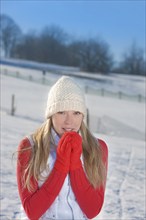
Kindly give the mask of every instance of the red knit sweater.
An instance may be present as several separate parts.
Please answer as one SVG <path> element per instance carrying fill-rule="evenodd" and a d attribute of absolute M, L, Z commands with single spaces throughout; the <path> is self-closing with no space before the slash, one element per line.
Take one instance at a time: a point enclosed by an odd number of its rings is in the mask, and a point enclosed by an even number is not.
<path fill-rule="evenodd" d="M 59 193 L 61 189 L 67 174 L 57 171 L 54 167 L 44 184 L 39 188 L 36 180 L 32 176 L 31 181 L 34 188 L 34 192 L 29 192 L 28 189 L 24 188 L 22 182 L 22 177 L 24 169 L 28 162 L 31 154 L 31 150 L 27 150 L 22 153 L 18 152 L 17 172 L 17 176 L 18 188 L 21 201 L 26 214 L 30 220 L 38 220 L 49 208 Z M 72 189 L 75 195 L 79 205 L 82 210 L 88 218 L 92 218 L 96 216 L 100 211 L 102 207 L 104 199 L 104 192 L 106 188 L 102 187 L 94 189 L 87 179 L 82 167 L 78 169 L 70 172 L 70 178 Z M 101 146 L 102 146 L 104 154 L 103 159 L 107 168 L 108 151 L 107 146 L 103 140 L 99 140 Z M 25 148 L 31 146 L 29 141 L 26 137 L 20 144 L 17 151 L 20 151 Z"/>

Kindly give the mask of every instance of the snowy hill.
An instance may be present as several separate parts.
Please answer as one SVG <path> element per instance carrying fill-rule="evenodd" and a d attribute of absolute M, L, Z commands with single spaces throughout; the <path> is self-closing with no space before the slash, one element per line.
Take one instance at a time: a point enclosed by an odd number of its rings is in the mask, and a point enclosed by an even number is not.
<path fill-rule="evenodd" d="M 89 126 L 92 132 L 99 138 L 103 138 L 107 143 L 109 150 L 109 166 L 107 186 L 104 206 L 99 216 L 94 219 L 107 220 L 144 220 L 146 216 L 145 211 L 145 144 L 145 102 L 141 102 L 114 98 L 112 97 L 96 95 L 91 93 L 85 93 L 86 101 L 89 112 Z M 2 192 L 1 197 L 1 220 L 17 219 L 19 211 L 20 201 L 18 196 L 15 171 L 15 162 L 11 160 L 13 152 L 15 152 L 20 141 L 23 137 L 31 132 L 39 126 L 43 122 L 48 92 L 52 84 L 59 78 L 58 74 L 47 73 L 48 84 L 46 85 L 14 77 L 9 74 L 2 74 L 3 70 L 1 73 L 1 157 L 1 188 Z M 96 81 L 84 79 L 74 78 L 84 90 L 87 86 L 96 87 L 104 86 L 108 90 L 117 91 L 122 89 L 129 94 L 145 94 L 145 78 L 120 75 L 115 77 L 114 73 L 112 76 L 98 76 L 101 81 Z M 37 79 L 41 78 L 40 71 L 32 70 L 9 66 L 9 67 L 4 66 L 1 68 L 7 68 L 8 73 L 20 71 L 25 77 L 31 73 L 32 77 Z M 15 95 L 15 103 L 16 111 L 14 116 L 10 115 L 12 93 Z"/>

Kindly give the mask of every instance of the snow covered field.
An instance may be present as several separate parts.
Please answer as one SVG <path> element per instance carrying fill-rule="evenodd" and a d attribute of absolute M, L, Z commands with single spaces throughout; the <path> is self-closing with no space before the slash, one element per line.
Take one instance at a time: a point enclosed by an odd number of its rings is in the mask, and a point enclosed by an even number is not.
<path fill-rule="evenodd" d="M 104 206 L 100 214 L 94 219 L 103 220 L 142 220 L 146 219 L 145 206 L 146 206 L 145 191 L 145 171 L 146 167 L 145 158 L 145 103 L 128 100 L 121 100 L 114 98 L 97 96 L 89 94 L 86 94 L 86 101 L 89 112 L 89 126 L 93 133 L 99 138 L 103 138 L 107 143 L 109 150 L 109 166 L 107 184 Z M 11 220 L 15 219 L 20 220 L 16 217 L 19 212 L 20 201 L 18 196 L 15 169 L 15 159 L 12 161 L 12 155 L 16 150 L 19 143 L 22 138 L 37 128 L 44 119 L 45 108 L 48 92 L 50 87 L 48 86 L 4 75 L 1 75 L 1 210 L 0 219 L 5 220 Z M 145 87 L 145 77 L 117 76 L 113 75 L 107 83 L 105 88 L 112 88 L 112 90 L 123 89 L 127 92 L 135 94 L 140 94 L 144 95 Z M 10 116 L 11 98 L 12 94 L 15 94 L 15 102 L 16 112 L 14 117 Z M 93 84 L 93 81 L 75 78 L 84 89 L 85 85 Z M 39 77 L 39 72 L 25 69 L 21 69 L 24 75 L 30 71 L 33 77 Z M 49 74 L 50 84 L 54 83 L 59 76 L 57 75 Z M 14 70 L 14 67 L 9 67 L 8 70 Z M 113 80 L 112 87 L 111 83 L 107 84 Z"/>

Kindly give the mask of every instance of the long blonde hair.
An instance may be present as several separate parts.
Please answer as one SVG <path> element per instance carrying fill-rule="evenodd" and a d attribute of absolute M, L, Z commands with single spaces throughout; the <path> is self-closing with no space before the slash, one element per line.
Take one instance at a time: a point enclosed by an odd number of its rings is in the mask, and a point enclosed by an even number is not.
<path fill-rule="evenodd" d="M 30 150 L 32 151 L 30 160 L 25 168 L 24 173 L 23 179 L 24 181 L 24 187 L 28 188 L 29 192 L 33 190 L 30 179 L 33 176 L 37 182 L 39 180 L 42 178 L 41 173 L 47 166 L 47 162 L 50 151 L 50 147 L 51 133 L 52 122 L 51 119 L 47 119 L 47 121 L 42 124 L 42 126 L 38 129 L 36 131 L 32 136 L 34 142 L 34 146 L 30 148 L 30 147 L 26 148 L 26 150 Z M 105 165 L 103 161 L 103 153 L 102 149 L 97 140 L 90 132 L 88 128 L 85 125 L 83 121 L 80 128 L 80 132 L 82 137 L 83 143 L 82 141 L 83 153 L 83 159 L 86 173 L 90 183 L 92 184 L 95 189 L 98 186 L 104 185 L 106 176 L 106 170 Z"/>

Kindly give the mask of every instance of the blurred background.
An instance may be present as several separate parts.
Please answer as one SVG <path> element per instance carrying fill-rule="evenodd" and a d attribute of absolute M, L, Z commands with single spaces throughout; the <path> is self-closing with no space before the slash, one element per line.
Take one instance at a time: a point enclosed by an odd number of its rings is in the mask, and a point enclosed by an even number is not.
<path fill-rule="evenodd" d="M 39 1 L 1 0 L 1 11 L 0 18 L 1 22 L 0 37 L 1 57 L 8 58 L 14 58 L 45 63 L 77 67 L 83 71 L 91 72 L 96 74 L 100 73 L 105 74 L 112 72 L 119 73 L 123 73 L 135 75 L 145 75 L 145 0 L 135 1 L 136 0 L 116 1 L 62 1 Z"/>
<path fill-rule="evenodd" d="M 16 170 L 16 160 L 12 160 L 12 156 L 16 151 L 20 140 L 34 131 L 44 120 L 45 111 L 48 93 L 51 87 L 61 75 L 68 75 L 74 78 L 85 93 L 86 102 L 88 115 L 87 120 L 87 124 L 91 131 L 96 137 L 104 140 L 107 144 L 109 151 L 109 161 L 105 201 L 100 214 L 93 219 L 98 220 L 142 220 L 146 219 L 145 198 L 145 179 L 146 175 L 145 152 L 145 111 L 146 91 L 145 82 L 146 71 L 145 67 L 146 63 L 146 46 L 145 42 L 146 36 L 145 28 L 146 14 L 146 0 L 99 0 L 95 1 L 89 0 L 76 1 L 62 0 L 28 0 L 0 0 L 0 61 L 1 93 L 1 162 L 0 166 L 1 184 L 1 198 L 0 196 L 1 207 L 0 220 L 20 220 L 19 214 L 21 204 L 17 189 Z"/>

